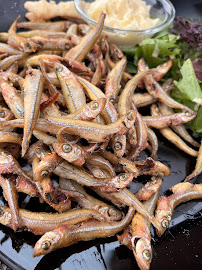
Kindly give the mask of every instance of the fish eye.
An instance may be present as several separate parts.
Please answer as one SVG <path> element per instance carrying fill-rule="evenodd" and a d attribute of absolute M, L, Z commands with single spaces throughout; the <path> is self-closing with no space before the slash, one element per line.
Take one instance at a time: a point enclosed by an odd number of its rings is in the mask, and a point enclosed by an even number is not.
<path fill-rule="evenodd" d="M 68 44 L 65 44 L 65 49 L 70 49 L 70 44 L 66 43 Z"/>
<path fill-rule="evenodd" d="M 48 176 L 49 172 L 46 170 L 42 170 L 41 174 L 41 178 L 42 176 L 43 178 Z"/>
<path fill-rule="evenodd" d="M 116 142 L 114 145 L 114 149 L 117 150 L 121 150 L 122 148 L 122 144 L 120 142 Z"/>
<path fill-rule="evenodd" d="M 60 66 L 57 66 L 56 69 L 56 71 L 60 72 L 64 69 Z"/>
<path fill-rule="evenodd" d="M 51 244 L 51 242 L 47 240 L 43 242 L 42 245 L 42 249 L 47 250 L 50 248 Z"/>
<path fill-rule="evenodd" d="M 167 219 L 164 219 L 161 223 L 162 227 L 167 229 L 169 225 L 169 223 Z"/>
<path fill-rule="evenodd" d="M 70 153 L 72 150 L 72 148 L 70 144 L 63 144 L 62 149 L 65 153 Z"/>
<path fill-rule="evenodd" d="M 116 210 L 113 208 L 109 208 L 108 213 L 109 216 L 116 216 Z"/>
<path fill-rule="evenodd" d="M 148 261 L 151 260 L 151 252 L 148 250 L 144 250 L 142 253 L 143 258 Z"/>
<path fill-rule="evenodd" d="M 36 148 L 36 153 L 41 154 L 41 148 L 39 147 Z"/>
<path fill-rule="evenodd" d="M 68 138 L 68 134 L 62 134 L 63 138 L 67 140 Z"/>
<path fill-rule="evenodd" d="M 2 155 L 7 156 L 9 153 L 8 152 L 4 150 L 4 151 L 1 152 Z"/>
<path fill-rule="evenodd" d="M 151 185 L 155 185 L 157 183 L 157 179 L 155 177 L 151 177 L 151 183 L 150 181 Z"/>
<path fill-rule="evenodd" d="M 189 112 L 185 112 L 185 115 L 188 117 L 192 116 L 191 115 L 191 113 Z"/>
<path fill-rule="evenodd" d="M 26 45 L 28 49 L 31 49 L 31 45 L 29 43 Z"/>
<path fill-rule="evenodd" d="M 93 102 L 91 105 L 91 109 L 96 110 L 98 107 L 99 106 L 97 102 Z"/>
<path fill-rule="evenodd" d="M 0 111 L 0 116 L 1 118 L 5 117 L 5 113 L 2 109 L 2 111 Z"/>
<path fill-rule="evenodd" d="M 126 174 L 120 174 L 119 177 L 121 181 L 125 181 L 127 177 Z"/>

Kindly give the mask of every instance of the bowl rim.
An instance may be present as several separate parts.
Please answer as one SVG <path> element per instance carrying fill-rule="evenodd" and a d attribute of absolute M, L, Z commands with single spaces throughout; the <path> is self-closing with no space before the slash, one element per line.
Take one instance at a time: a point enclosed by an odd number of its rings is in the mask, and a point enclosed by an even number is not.
<path fill-rule="evenodd" d="M 119 34 L 131 33 L 144 34 L 154 34 L 164 29 L 171 24 L 174 19 L 175 15 L 175 9 L 172 3 L 168 0 L 159 0 L 162 2 L 169 5 L 171 12 L 166 20 L 164 20 L 161 24 L 151 28 L 142 30 L 130 30 L 132 29 L 127 30 L 116 28 L 111 27 L 107 26 L 104 25 L 103 30 L 106 30 L 110 32 L 119 32 Z M 74 4 L 77 11 L 80 16 L 88 23 L 95 25 L 97 24 L 97 22 L 89 17 L 80 7 L 79 4 L 82 1 L 80 0 L 74 0 Z"/>

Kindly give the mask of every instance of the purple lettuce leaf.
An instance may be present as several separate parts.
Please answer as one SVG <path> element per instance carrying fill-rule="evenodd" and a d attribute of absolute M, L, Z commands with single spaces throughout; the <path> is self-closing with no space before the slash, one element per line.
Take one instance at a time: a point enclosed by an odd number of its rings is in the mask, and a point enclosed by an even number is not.
<path fill-rule="evenodd" d="M 187 20 L 183 18 L 178 16 L 179 17 L 176 17 L 174 21 L 173 26 L 170 30 L 171 33 L 175 34 L 180 36 L 180 40 L 185 41 L 190 45 L 190 47 L 202 49 L 202 24 L 200 23 L 192 23 Z"/>

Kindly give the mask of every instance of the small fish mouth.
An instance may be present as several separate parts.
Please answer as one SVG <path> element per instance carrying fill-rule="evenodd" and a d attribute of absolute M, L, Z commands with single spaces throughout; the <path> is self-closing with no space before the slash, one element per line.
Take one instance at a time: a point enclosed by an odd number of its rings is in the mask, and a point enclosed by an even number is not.
<path fill-rule="evenodd" d="M 136 237 L 132 237 L 131 241 L 133 249 L 136 250 L 136 248 L 137 242 L 142 238 Z"/>
<path fill-rule="evenodd" d="M 35 257 L 42 255 L 43 254 L 39 254 L 41 253 L 36 249 L 38 248 L 34 247 L 32 256 Z"/>

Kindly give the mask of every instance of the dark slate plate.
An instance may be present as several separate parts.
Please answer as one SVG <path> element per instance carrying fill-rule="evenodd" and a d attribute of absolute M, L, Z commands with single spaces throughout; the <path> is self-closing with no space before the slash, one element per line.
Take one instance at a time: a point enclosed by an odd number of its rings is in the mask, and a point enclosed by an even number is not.
<path fill-rule="evenodd" d="M 82 242 L 72 246 L 54 252 L 43 257 L 35 258 L 32 257 L 33 246 L 39 237 L 29 233 L 15 233 L 8 228 L 0 225 L 0 259 L 12 269 L 40 270 L 45 269 L 62 269 L 75 270 L 79 269 L 90 270 L 102 270 L 106 269 L 111 270 L 123 270 L 138 269 L 132 253 L 123 246 L 120 246 L 115 236 L 105 239 L 99 239 L 87 242 Z M 159 239 L 153 233 L 153 260 L 151 265 L 151 269 L 185 269 L 192 267 L 197 270 L 202 268 L 201 249 L 202 251 L 202 201 L 198 200 L 183 204 L 176 209 L 173 215 L 170 227 L 163 237 Z M 195 160 L 180 151 L 176 150 L 170 143 L 166 142 L 161 137 L 161 142 L 158 157 L 159 160 L 169 167 L 171 171 L 171 176 L 165 178 L 162 189 L 162 193 L 175 184 L 183 180 L 193 169 L 195 164 Z M 14 19 L 20 14 L 23 19 L 25 12 L 23 6 L 25 0 L 0 0 L 0 31 L 7 31 Z M 177 0 L 173 0 L 178 15 L 195 18 L 200 18 L 202 9 L 201 1 Z M 136 191 L 141 184 L 135 183 L 130 187 L 132 191 Z M 202 183 L 202 176 L 193 180 L 197 183 Z M 36 204 L 36 202 L 33 198 L 29 203 Z M 0 201 L 1 205 L 4 202 Z"/>

